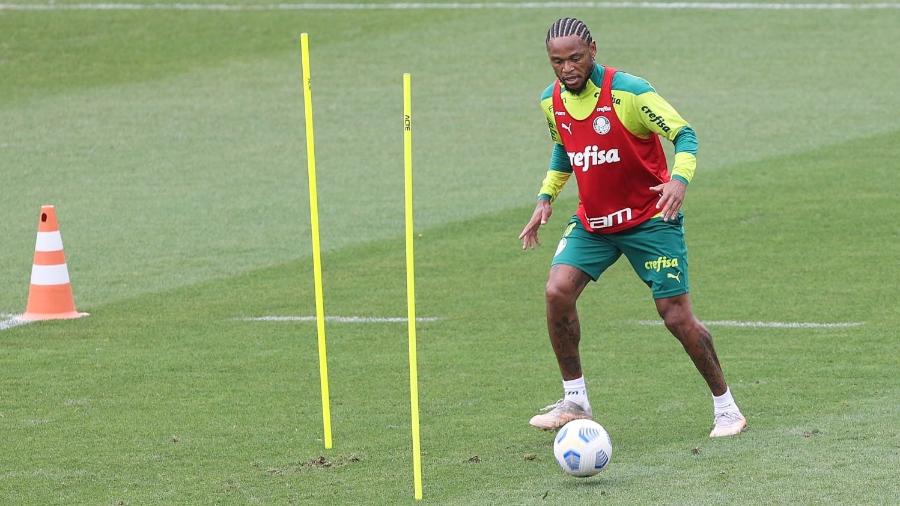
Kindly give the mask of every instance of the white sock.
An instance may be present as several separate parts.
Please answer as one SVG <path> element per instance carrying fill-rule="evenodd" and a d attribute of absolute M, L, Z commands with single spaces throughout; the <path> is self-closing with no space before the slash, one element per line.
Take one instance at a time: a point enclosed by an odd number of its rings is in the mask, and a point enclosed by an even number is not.
<path fill-rule="evenodd" d="M 583 376 L 570 381 L 563 380 L 564 399 L 574 402 L 586 410 L 590 410 L 590 404 L 588 400 L 585 380 Z"/>
<path fill-rule="evenodd" d="M 713 395 L 714 410 L 714 414 L 719 414 L 725 412 L 740 412 L 731 394 L 730 390 L 727 386 L 726 392 L 719 396 Z"/>

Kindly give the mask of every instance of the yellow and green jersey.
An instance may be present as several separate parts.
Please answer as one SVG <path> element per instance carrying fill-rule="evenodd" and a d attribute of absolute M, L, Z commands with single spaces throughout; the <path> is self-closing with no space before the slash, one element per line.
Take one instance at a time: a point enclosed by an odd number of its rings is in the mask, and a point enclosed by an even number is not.
<path fill-rule="evenodd" d="M 697 141 L 695 132 L 670 104 L 658 94 L 647 81 L 641 78 L 619 71 L 614 74 L 611 88 L 613 105 L 616 114 L 623 126 L 634 135 L 641 138 L 648 138 L 652 135 L 661 135 L 674 143 L 675 153 L 672 177 L 688 184 L 693 177 L 696 165 Z M 552 99 L 554 86 L 563 86 L 555 81 L 542 92 L 541 107 L 545 114 L 551 138 L 554 142 L 549 168 L 541 188 L 539 198 L 555 200 L 572 173 L 571 162 L 557 131 Z M 593 114 L 603 77 L 604 67 L 596 64 L 583 92 L 576 95 L 562 87 L 561 97 L 568 114 L 579 121 Z"/>

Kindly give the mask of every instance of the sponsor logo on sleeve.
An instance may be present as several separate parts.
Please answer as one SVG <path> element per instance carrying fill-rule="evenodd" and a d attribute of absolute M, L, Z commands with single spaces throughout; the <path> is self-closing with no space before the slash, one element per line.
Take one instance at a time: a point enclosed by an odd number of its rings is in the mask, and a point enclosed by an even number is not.
<path fill-rule="evenodd" d="M 548 126 L 550 134 L 551 140 L 555 142 L 559 143 L 561 142 L 559 134 L 556 128 L 556 126 L 554 122 L 548 121 Z"/>
<path fill-rule="evenodd" d="M 665 122 L 664 118 L 660 115 L 655 114 L 652 109 L 645 105 L 641 107 L 641 111 L 645 113 L 650 121 L 660 127 L 661 130 L 666 133 L 669 133 L 671 129 Z"/>

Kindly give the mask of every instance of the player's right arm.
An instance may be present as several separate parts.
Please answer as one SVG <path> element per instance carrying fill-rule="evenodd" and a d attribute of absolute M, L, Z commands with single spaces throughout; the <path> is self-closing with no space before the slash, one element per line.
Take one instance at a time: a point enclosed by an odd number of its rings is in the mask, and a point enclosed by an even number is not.
<path fill-rule="evenodd" d="M 549 168 L 540 189 L 536 206 L 531 218 L 518 237 L 522 241 L 523 249 L 529 249 L 539 245 L 538 232 L 540 226 L 546 224 L 552 213 L 551 203 L 555 200 L 570 177 L 572 172 L 571 164 L 556 128 L 552 103 L 552 85 L 544 92 L 541 103 L 542 109 L 545 113 L 553 147 L 551 154 Z"/>
<path fill-rule="evenodd" d="M 572 173 L 572 169 L 570 161 L 566 152 L 562 144 L 555 143 L 551 154 L 549 167 L 545 177 L 542 183 L 538 198 L 544 200 L 551 202 L 555 201 L 564 186 L 569 179 Z"/>
<path fill-rule="evenodd" d="M 549 200 L 543 199 L 538 199 L 535 209 L 529 221 L 518 236 L 522 243 L 522 250 L 533 248 L 539 244 L 538 235 L 538 230 L 540 226 L 546 224 L 552 213 L 552 209 Z"/>

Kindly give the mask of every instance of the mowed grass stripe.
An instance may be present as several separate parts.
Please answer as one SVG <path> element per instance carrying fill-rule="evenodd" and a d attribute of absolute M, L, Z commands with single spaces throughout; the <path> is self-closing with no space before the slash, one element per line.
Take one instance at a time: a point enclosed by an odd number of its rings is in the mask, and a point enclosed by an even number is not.
<path fill-rule="evenodd" d="M 573 200 L 559 202 L 540 251 L 521 253 L 514 237 L 531 210 L 523 207 L 423 231 L 417 245 L 417 289 L 419 311 L 447 317 L 418 329 L 425 498 L 441 504 L 514 503 L 600 499 L 617 505 L 656 501 L 737 503 L 752 500 L 808 502 L 888 502 L 900 492 L 889 470 L 897 468 L 897 383 L 883 371 L 895 368 L 897 314 L 879 301 L 892 300 L 883 280 L 896 272 L 870 269 L 896 254 L 883 240 L 893 224 L 879 220 L 897 206 L 885 184 L 900 134 L 896 132 L 809 153 L 749 164 L 690 188 L 687 225 L 697 314 L 816 322 L 824 317 L 868 322 L 864 327 L 804 333 L 793 330 L 718 329 L 713 332 L 728 379 L 752 426 L 741 438 L 711 442 L 706 436 L 711 416 L 708 392 L 680 347 L 663 329 L 630 325 L 625 320 L 652 317 L 650 296 L 621 261 L 581 301 L 584 364 L 598 417 L 612 434 L 615 451 L 610 469 L 593 481 L 572 480 L 558 470 L 550 454 L 550 436 L 527 428 L 527 417 L 559 394 L 558 374 L 545 334 L 542 293 L 547 263 Z M 19 504 L 123 502 L 395 502 L 408 500 L 411 492 L 405 330 L 396 326 L 332 326 L 328 333 L 335 449 L 322 451 L 314 325 L 264 325 L 230 320 L 236 314 L 311 314 L 313 302 L 309 261 L 299 261 L 243 275 L 104 305 L 84 320 L 38 324 L 4 331 L 1 380 L 0 427 L 8 437 L 0 456 L 9 471 L 0 475 L 0 499 Z M 332 314 L 400 315 L 405 307 L 402 240 L 398 237 L 327 253 L 325 296 Z M 832 254 L 810 268 L 808 244 Z M 846 226 L 863 219 L 867 231 Z M 828 217 L 812 228 L 809 216 Z"/>

